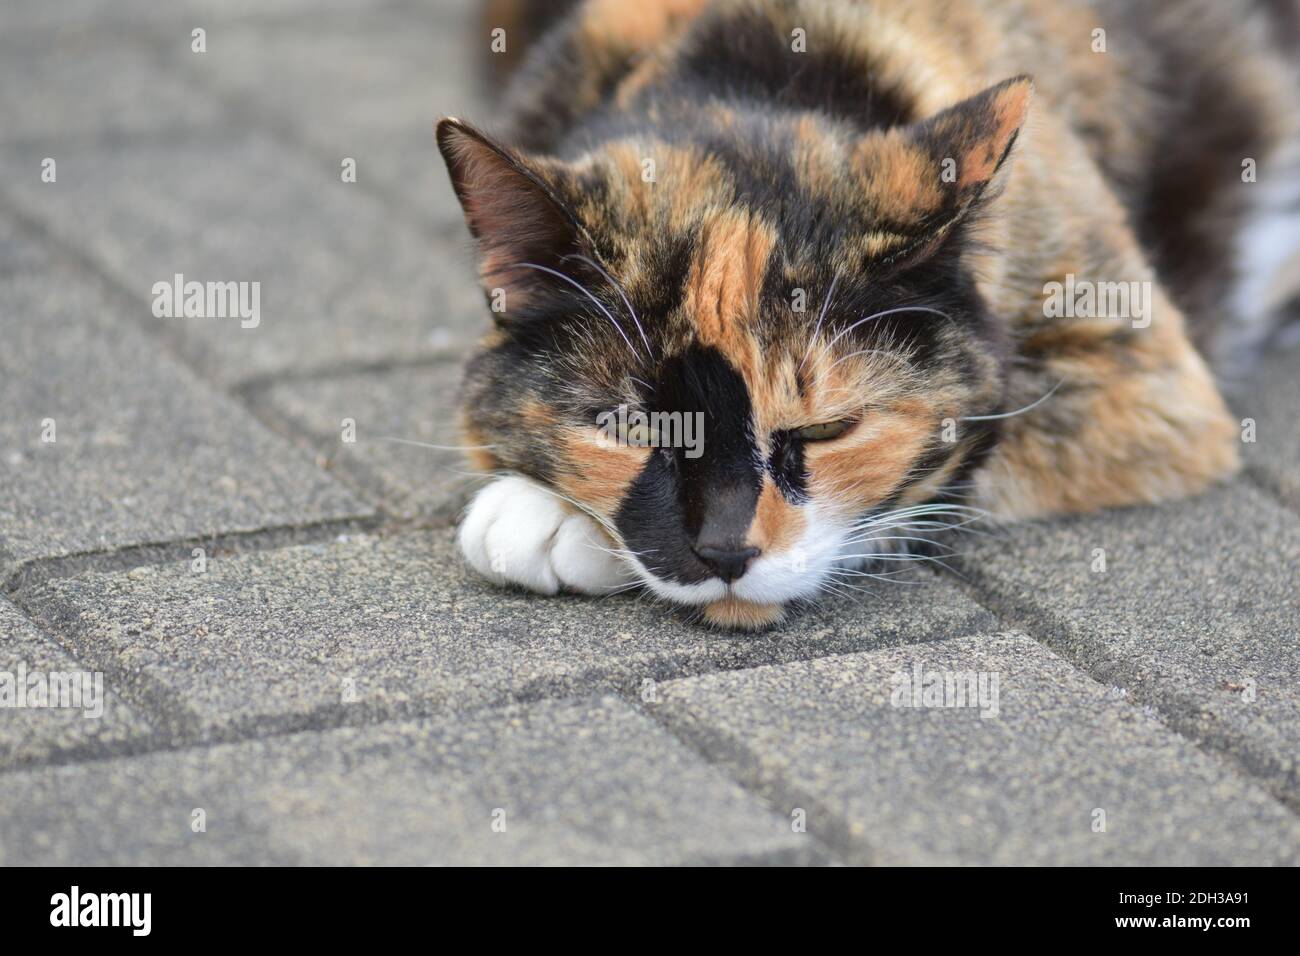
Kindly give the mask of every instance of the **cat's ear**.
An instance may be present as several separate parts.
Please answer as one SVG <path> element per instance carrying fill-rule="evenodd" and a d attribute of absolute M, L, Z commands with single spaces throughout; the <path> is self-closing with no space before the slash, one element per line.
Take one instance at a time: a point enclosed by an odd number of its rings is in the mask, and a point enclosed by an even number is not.
<path fill-rule="evenodd" d="M 1033 91 L 1032 81 L 1028 77 L 1020 76 L 1005 81 L 961 102 L 914 127 L 910 135 L 939 167 L 941 185 L 949 187 L 950 201 L 966 207 L 987 188 L 1006 162 L 1017 137 L 1027 118 Z"/>
<path fill-rule="evenodd" d="M 855 160 L 867 202 L 881 228 L 876 239 L 882 259 L 920 252 L 962 219 L 978 204 L 1001 173 L 1028 114 L 1034 86 L 1028 77 L 1020 76 L 1001 82 L 917 124 L 866 135 L 856 148 Z"/>
<path fill-rule="evenodd" d="M 508 310 L 528 301 L 540 291 L 554 288 L 566 257 L 583 252 L 586 245 L 584 230 L 566 207 L 544 175 L 540 164 L 502 145 L 457 119 L 444 117 L 437 125 L 436 138 L 470 231 L 477 243 L 480 278 L 490 297 L 503 290 Z"/>

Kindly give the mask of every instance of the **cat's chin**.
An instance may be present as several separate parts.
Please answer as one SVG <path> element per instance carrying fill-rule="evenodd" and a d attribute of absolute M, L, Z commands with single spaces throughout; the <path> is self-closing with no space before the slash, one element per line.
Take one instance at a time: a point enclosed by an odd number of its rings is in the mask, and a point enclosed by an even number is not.
<path fill-rule="evenodd" d="M 723 629 L 757 631 L 771 626 L 780 622 L 785 615 L 782 605 L 755 603 L 731 596 L 705 606 L 703 613 L 705 621 L 712 625 Z"/>

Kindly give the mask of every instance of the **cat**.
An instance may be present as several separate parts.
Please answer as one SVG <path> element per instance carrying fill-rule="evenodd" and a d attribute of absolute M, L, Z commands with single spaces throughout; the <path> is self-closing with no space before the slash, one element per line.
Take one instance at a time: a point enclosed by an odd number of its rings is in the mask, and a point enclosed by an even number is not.
<path fill-rule="evenodd" d="M 763 629 L 886 557 L 918 550 L 977 520 L 1007 521 L 1168 500 L 1196 493 L 1236 471 L 1238 434 L 1210 366 L 1262 340 L 1299 286 L 1300 97 L 1296 6 L 1287 0 L 588 0 L 559 16 L 513 77 L 498 137 L 453 117 L 439 122 L 436 138 L 473 239 L 493 327 L 466 365 L 463 425 L 476 467 L 495 476 L 470 502 L 457 537 L 467 563 L 491 581 L 544 593 L 605 594 L 639 586 L 721 628 Z M 700 454 L 689 457 L 660 426 L 677 414 L 702 422 Z"/>

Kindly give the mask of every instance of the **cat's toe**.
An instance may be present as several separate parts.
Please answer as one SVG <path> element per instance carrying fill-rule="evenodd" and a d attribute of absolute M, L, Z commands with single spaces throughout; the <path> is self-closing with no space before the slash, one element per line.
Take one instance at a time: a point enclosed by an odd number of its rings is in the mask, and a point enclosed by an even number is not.
<path fill-rule="evenodd" d="M 489 580 L 500 585 L 517 585 L 545 594 L 555 594 L 559 589 L 560 583 L 551 565 L 548 553 L 551 540 L 567 515 L 561 502 L 547 495 L 525 478 L 510 476 L 495 481 L 480 491 L 469 506 L 458 535 L 461 550 L 470 566 Z"/>
<path fill-rule="evenodd" d="M 497 585 L 516 585 L 547 595 L 556 593 L 562 588 L 586 594 L 605 594 L 631 583 L 631 573 L 621 560 L 607 550 L 615 545 L 594 520 L 528 479 L 510 475 L 483 488 L 469 506 L 458 535 L 461 550 L 470 566 Z"/>
<path fill-rule="evenodd" d="M 555 534 L 550 556 L 551 566 L 565 588 L 584 594 L 604 594 L 621 589 L 632 583 L 634 576 L 623 560 L 609 552 L 614 543 L 595 521 L 585 514 L 573 513 L 566 518 Z"/>

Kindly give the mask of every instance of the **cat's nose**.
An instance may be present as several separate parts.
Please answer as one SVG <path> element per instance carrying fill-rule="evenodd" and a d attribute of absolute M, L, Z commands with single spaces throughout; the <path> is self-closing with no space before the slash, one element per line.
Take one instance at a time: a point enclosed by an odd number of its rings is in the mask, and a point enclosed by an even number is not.
<path fill-rule="evenodd" d="M 694 547 L 696 555 L 723 580 L 729 583 L 743 576 L 752 560 L 760 554 L 760 549 L 753 547 L 738 549 L 705 546 Z"/>

